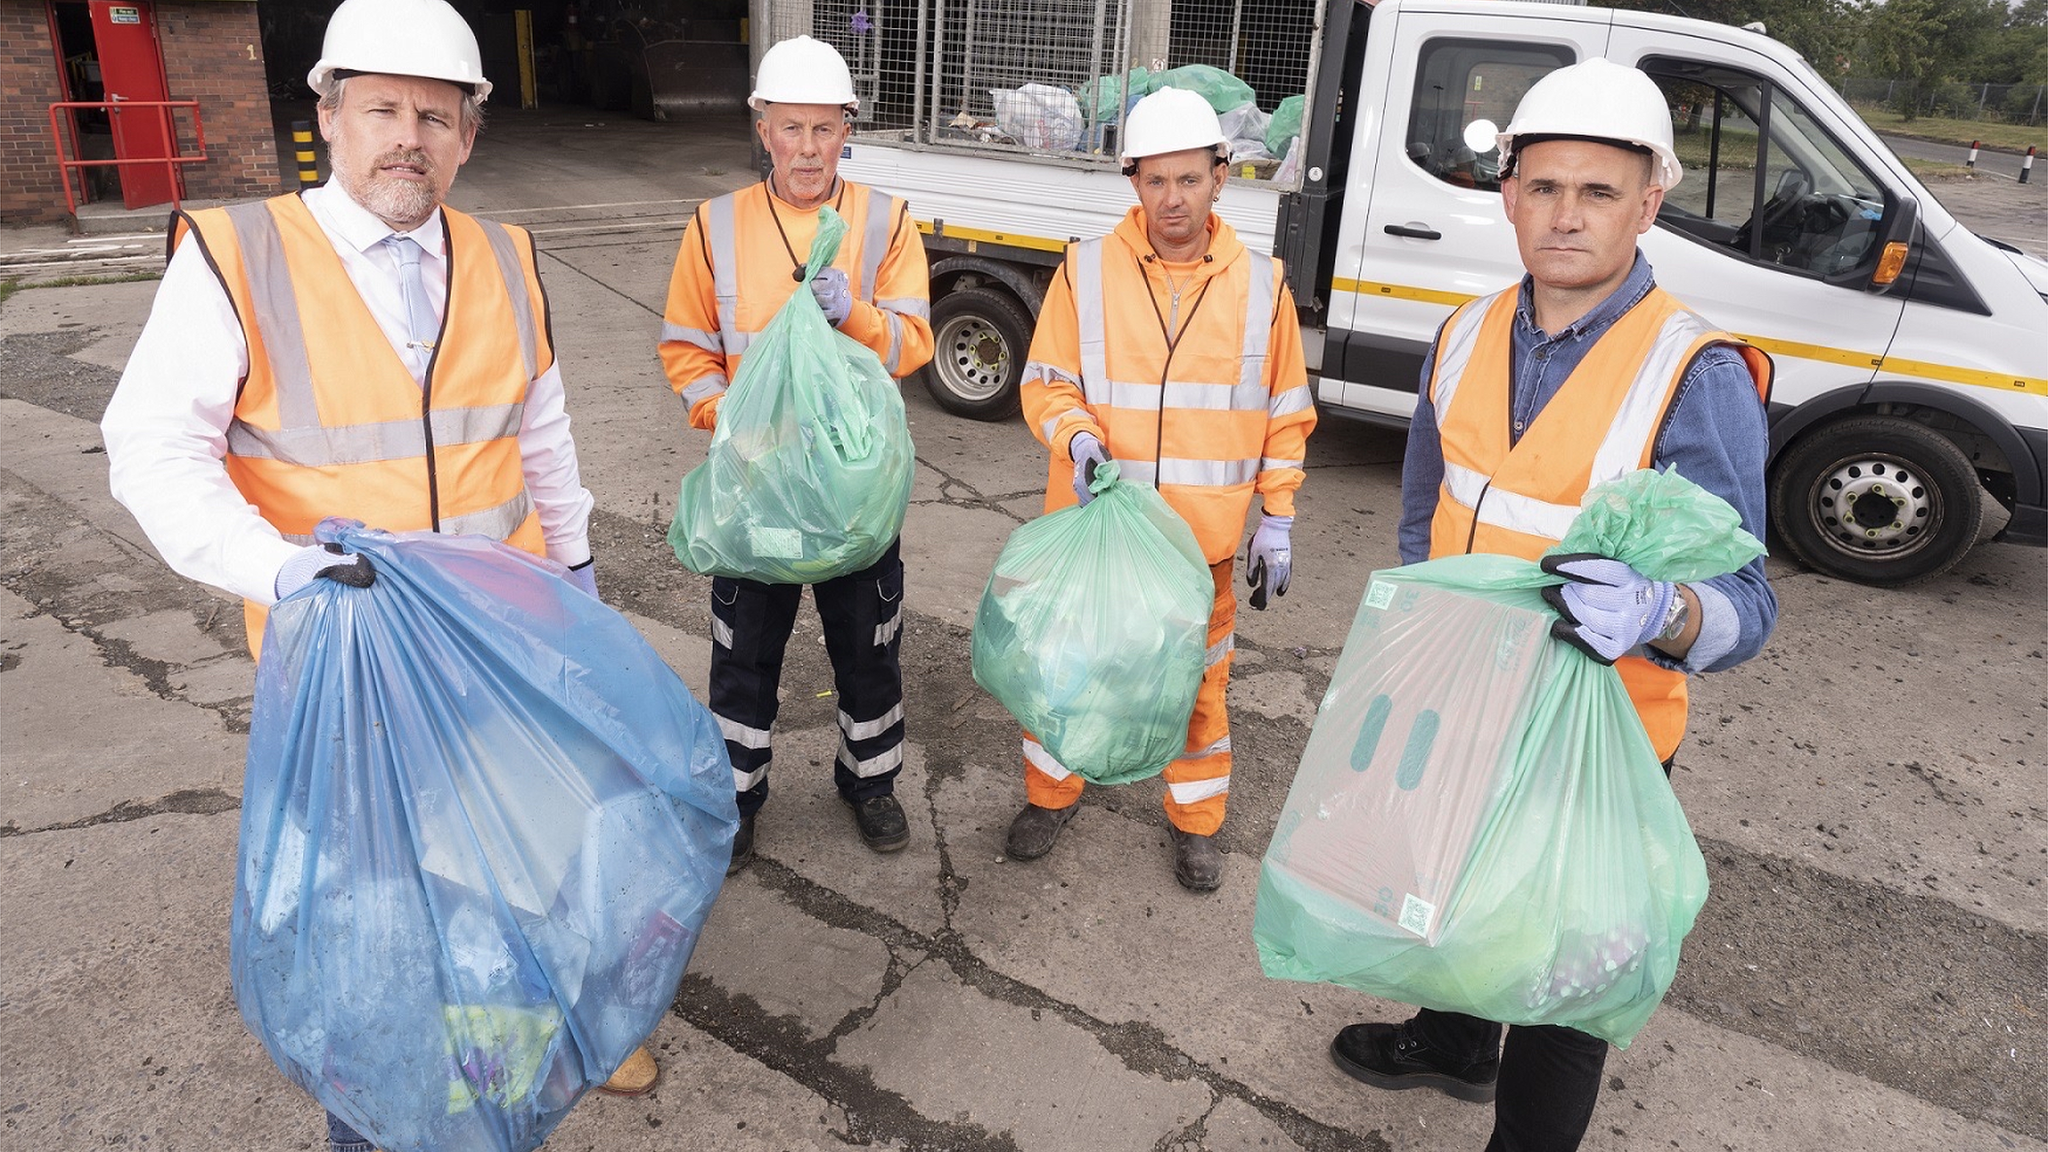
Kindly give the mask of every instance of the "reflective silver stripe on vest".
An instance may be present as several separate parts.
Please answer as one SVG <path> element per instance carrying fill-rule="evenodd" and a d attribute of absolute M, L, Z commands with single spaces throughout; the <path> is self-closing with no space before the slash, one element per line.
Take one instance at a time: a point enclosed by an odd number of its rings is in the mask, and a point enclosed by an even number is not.
<path fill-rule="evenodd" d="M 441 533 L 478 535 L 501 541 L 508 539 L 534 510 L 534 503 L 523 485 L 515 497 L 495 507 L 459 516 L 444 516 L 440 518 L 438 529 Z"/>
<path fill-rule="evenodd" d="M 1096 239 L 1075 244 L 1069 264 L 1073 270 L 1083 396 L 1091 404 L 1108 403 L 1106 360 L 1106 329 L 1102 285 L 1102 239 Z M 1126 470 L 1124 478 L 1131 478 Z"/>
<path fill-rule="evenodd" d="M 237 235 L 255 315 L 244 320 L 256 323 L 275 383 L 279 422 L 286 428 L 318 426 L 319 411 L 313 395 L 311 371 L 293 285 L 276 221 L 264 201 L 229 206 L 225 211 Z"/>
<path fill-rule="evenodd" d="M 880 267 L 887 253 L 896 213 L 896 198 L 870 189 L 867 200 L 867 216 L 862 240 L 861 279 L 861 299 L 874 304 Z M 894 374 L 893 365 L 889 370 Z"/>
<path fill-rule="evenodd" d="M 1266 254 L 1248 251 L 1250 274 L 1246 300 L 1244 342 L 1241 358 L 1240 390 L 1258 390 L 1260 397 L 1260 404 L 1236 405 L 1232 407 L 1257 407 L 1263 405 L 1265 396 L 1264 372 L 1273 320 L 1274 276 L 1274 261 Z"/>
<path fill-rule="evenodd" d="M 693 409 L 699 404 L 713 397 L 721 395 L 729 388 L 729 382 L 726 376 L 715 373 L 702 376 L 681 390 L 680 396 L 687 410 Z"/>
<path fill-rule="evenodd" d="M 1304 461 L 1300 459 L 1261 457 L 1259 465 L 1261 471 L 1268 471 L 1278 469 L 1303 469 Z"/>
<path fill-rule="evenodd" d="M 537 329 L 531 299 L 526 287 L 526 280 L 514 239 L 504 226 L 492 221 L 476 220 L 487 238 L 505 284 L 513 311 L 528 381 L 538 376 Z M 451 273 L 454 254 L 451 245 Z"/>
<path fill-rule="evenodd" d="M 1638 469 L 1658 430 L 1666 408 L 1666 398 L 1678 374 L 1687 367 L 1689 350 L 1701 339 L 1716 331 L 1698 315 L 1681 308 L 1665 321 L 1595 455 L 1588 486 L 1608 481 Z"/>
<path fill-rule="evenodd" d="M 903 322 L 900 316 L 892 312 L 883 311 L 889 337 L 886 356 L 882 358 L 886 373 L 893 377 L 898 375 L 903 341 Z"/>
<path fill-rule="evenodd" d="M 306 427 L 271 430 L 251 426 L 238 418 L 232 421 L 227 432 L 228 451 L 239 457 L 273 459 L 300 466 L 334 466 L 424 457 L 427 443 L 421 421 L 414 419 L 332 427 Z M 469 408 L 431 410 L 429 414 L 435 446 L 482 443 L 519 434 L 523 418 L 523 403 Z"/>
<path fill-rule="evenodd" d="M 1267 406 L 1268 415 L 1275 419 L 1311 408 L 1313 400 L 1309 387 L 1305 384 L 1288 389 L 1271 397 Z"/>
<path fill-rule="evenodd" d="M 1469 510 L 1478 507 L 1477 522 L 1519 533 L 1554 540 L 1561 539 L 1580 510 L 1579 506 L 1551 503 L 1496 487 L 1488 488 L 1489 477 L 1474 470 L 1445 461 L 1443 490 L 1453 501 Z"/>
<path fill-rule="evenodd" d="M 690 328 L 664 321 L 662 326 L 661 337 L 662 342 L 669 343 L 678 342 L 687 343 L 715 355 L 723 352 L 723 346 L 718 334 L 697 329 Z"/>
<path fill-rule="evenodd" d="M 1484 319 L 1496 301 L 1508 292 L 1519 291 L 1518 287 L 1484 297 L 1466 304 L 1443 331 L 1436 350 L 1434 404 L 1439 426 L 1443 427 L 1443 414 L 1454 396 L 1476 344 Z"/>
<path fill-rule="evenodd" d="M 912 316 L 929 321 L 930 317 L 930 304 L 927 299 L 914 297 L 898 297 L 875 300 L 876 306 L 884 310 L 907 316 Z"/>
<path fill-rule="evenodd" d="M 1225 487 L 1251 484 L 1256 478 L 1258 463 L 1257 459 L 1234 460 L 1201 460 L 1177 458 L 1163 458 L 1158 463 L 1157 483 L 1188 486 Z M 1128 479 L 1130 469 L 1120 461 L 1120 466 L 1126 468 L 1122 475 Z"/>
<path fill-rule="evenodd" d="M 1215 643 L 1209 646 L 1205 655 L 1205 667 L 1212 667 L 1231 655 L 1234 651 L 1234 630 Z"/>
<path fill-rule="evenodd" d="M 1037 379 L 1048 381 L 1058 381 L 1078 386 L 1080 382 L 1075 376 L 1056 366 L 1042 361 L 1033 360 L 1026 362 L 1021 379 L 1026 381 Z"/>
<path fill-rule="evenodd" d="M 746 343 L 745 334 L 739 332 L 737 323 L 738 279 L 736 248 L 735 195 L 728 194 L 706 202 L 700 210 L 709 237 L 721 348 L 728 357 L 740 356 Z"/>

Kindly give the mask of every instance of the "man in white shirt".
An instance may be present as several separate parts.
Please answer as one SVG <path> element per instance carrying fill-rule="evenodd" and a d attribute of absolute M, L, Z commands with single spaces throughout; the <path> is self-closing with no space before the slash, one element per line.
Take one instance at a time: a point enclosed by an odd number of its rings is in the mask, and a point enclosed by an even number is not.
<path fill-rule="evenodd" d="M 443 197 L 471 151 L 488 91 L 474 34 L 445 0 L 346 0 L 329 21 L 321 60 L 310 73 L 334 178 L 302 193 L 174 218 L 173 251 L 149 319 L 102 421 L 113 489 L 174 571 L 244 597 L 254 654 L 268 606 L 322 576 L 364 586 L 375 579 L 366 560 L 313 543 L 312 526 L 327 515 L 354 517 L 376 528 L 484 534 L 564 564 L 583 591 L 596 595 L 587 526 L 594 501 L 581 480 L 530 236 L 444 208 Z M 630 1056 L 605 1089 L 634 1096 L 653 1088 L 658 1071 L 644 1047 Z M 329 1117 L 334 1152 L 368 1152 L 371 1145 L 337 1117 Z"/>

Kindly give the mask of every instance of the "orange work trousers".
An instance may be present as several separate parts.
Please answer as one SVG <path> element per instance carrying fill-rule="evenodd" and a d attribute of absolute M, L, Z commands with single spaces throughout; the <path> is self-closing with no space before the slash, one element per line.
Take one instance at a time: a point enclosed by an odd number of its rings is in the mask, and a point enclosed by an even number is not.
<path fill-rule="evenodd" d="M 1233 559 L 1228 558 L 1211 567 L 1215 593 L 1208 633 L 1207 663 L 1190 722 L 1185 754 L 1168 765 L 1162 774 L 1168 788 L 1163 803 L 1172 826 L 1185 832 L 1213 836 L 1224 819 L 1232 760 L 1231 744 L 1225 698 L 1232 656 L 1236 598 L 1232 583 Z M 1058 810 L 1079 801 L 1085 782 L 1052 757 L 1027 731 L 1022 738 L 1027 802 L 1040 807 Z"/>

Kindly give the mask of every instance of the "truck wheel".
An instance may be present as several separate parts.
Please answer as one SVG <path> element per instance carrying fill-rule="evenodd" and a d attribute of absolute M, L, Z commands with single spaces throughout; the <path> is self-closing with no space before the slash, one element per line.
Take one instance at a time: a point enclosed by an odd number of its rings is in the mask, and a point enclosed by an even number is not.
<path fill-rule="evenodd" d="M 923 373 L 927 387 L 940 406 L 955 414 L 985 421 L 1003 420 L 1020 410 L 1019 390 L 1033 325 L 1028 313 L 1010 296 L 1001 292 L 977 288 L 953 291 L 932 304 L 931 315 L 935 342 L 934 357 Z"/>
<path fill-rule="evenodd" d="M 1982 518 L 1981 489 L 1971 462 L 1946 438 L 1918 423 L 1880 416 L 1845 419 L 1821 426 L 1793 444 L 1771 469 L 1770 517 L 1780 537 L 1799 560 L 1828 575 L 1873 586 L 1897 587 L 1928 579 L 1953 567 L 1974 544 Z"/>

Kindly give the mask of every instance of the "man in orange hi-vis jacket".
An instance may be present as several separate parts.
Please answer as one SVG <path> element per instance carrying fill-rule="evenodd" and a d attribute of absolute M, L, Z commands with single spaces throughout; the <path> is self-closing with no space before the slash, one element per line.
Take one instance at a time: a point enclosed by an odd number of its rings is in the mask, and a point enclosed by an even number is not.
<path fill-rule="evenodd" d="M 683 234 L 667 297 L 660 351 L 669 383 L 684 401 L 692 427 L 710 430 L 747 346 L 795 292 L 825 205 L 844 216 L 849 230 L 834 262 L 810 283 L 820 306 L 835 328 L 873 350 L 891 376 L 907 376 L 932 358 L 928 268 L 919 234 L 903 200 L 837 178 L 838 160 L 858 104 L 847 63 L 832 46 L 806 35 L 776 43 L 763 55 L 751 104 L 760 115 L 755 126 L 773 164 L 769 179 L 703 204 Z M 909 843 L 908 821 L 892 790 L 903 759 L 904 727 L 899 649 L 903 566 L 894 543 L 870 568 L 811 586 L 834 673 L 841 738 L 833 779 L 865 846 L 880 853 L 899 851 Z M 803 587 L 715 576 L 712 583 L 714 640 L 708 697 L 733 763 L 740 821 L 729 871 L 739 871 L 753 858 L 755 818 L 767 798 L 772 726 L 778 711 L 778 684 Z"/>
<path fill-rule="evenodd" d="M 1114 457 L 1123 478 L 1151 484 L 1189 524 L 1210 565 L 1215 591 L 1206 668 L 1190 724 L 1186 752 L 1164 770 L 1178 882 L 1192 891 L 1211 891 L 1220 884 L 1222 860 L 1214 839 L 1224 817 L 1232 757 L 1225 701 L 1236 608 L 1232 566 L 1254 493 L 1262 499 L 1262 520 L 1245 553 L 1255 609 L 1289 587 L 1294 493 L 1302 483 L 1305 439 L 1317 420 L 1306 376 L 1295 306 L 1277 259 L 1248 250 L 1211 210 L 1225 183 L 1226 139 L 1213 108 L 1192 92 L 1167 87 L 1140 100 L 1127 119 L 1122 159 L 1140 202 L 1108 237 L 1072 246 L 1046 294 L 1022 383 L 1022 403 L 1033 433 L 1051 449 L 1046 511 L 1088 500 L 1087 478 L 1097 464 Z M 1027 734 L 1024 741 L 1027 804 L 1009 826 L 1008 856 L 1026 861 L 1046 855 L 1075 811 L 1084 783 Z"/>

